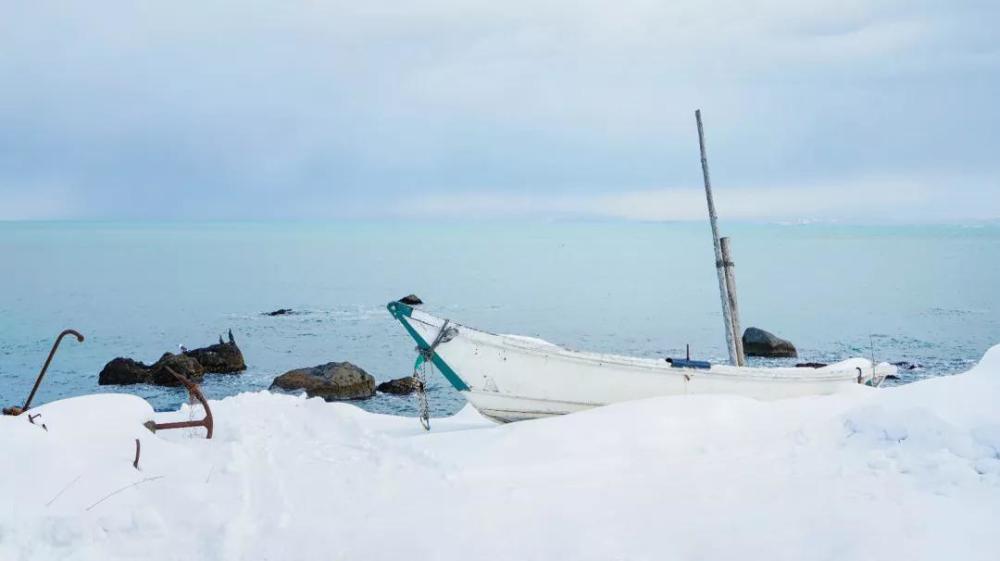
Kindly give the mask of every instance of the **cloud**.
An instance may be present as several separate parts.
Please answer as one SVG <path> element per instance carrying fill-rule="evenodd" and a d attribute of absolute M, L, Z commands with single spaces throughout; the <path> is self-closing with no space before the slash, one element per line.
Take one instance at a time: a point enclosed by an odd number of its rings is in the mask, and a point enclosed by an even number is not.
<path fill-rule="evenodd" d="M 40 220 L 71 219 L 77 217 L 81 206 L 77 198 L 76 191 L 66 185 L 41 183 L 28 186 L 24 188 L 6 193 L 4 199 L 0 205 L 0 220 Z"/>
<path fill-rule="evenodd" d="M 736 0 L 660 2 L 650 0 L 505 2 L 432 0 L 349 2 L 322 0 L 301 3 L 184 0 L 170 3 L 99 2 L 8 2 L 0 6 L 0 123 L 0 199 L 29 200 L 33 189 L 57 177 L 65 190 L 50 215 L 89 218 L 277 218 L 379 215 L 402 201 L 433 194 L 444 201 L 493 199 L 500 206 L 561 209 L 616 199 L 624 184 L 646 192 L 659 185 L 698 186 L 692 111 L 705 109 L 713 170 L 724 185 L 749 191 L 738 199 L 748 215 L 764 215 L 751 193 L 771 185 L 793 185 L 797 210 L 811 213 L 834 187 L 867 178 L 902 177 L 933 192 L 962 176 L 996 177 L 995 137 L 1000 121 L 994 98 L 1000 83 L 1000 52 L 991 23 L 1000 13 L 997 3 L 963 0 L 957 2 Z M 46 205 L 34 204 L 5 210 L 7 217 L 45 216 Z M 967 187 L 968 200 L 988 199 L 996 183 L 980 182 L 978 190 Z M 916 214 L 930 214 L 935 196 L 928 196 Z M 966 215 L 946 208 L 932 209 L 959 219 Z"/>
<path fill-rule="evenodd" d="M 898 178 L 864 178 L 847 182 L 831 184 L 760 187 L 715 187 L 714 195 L 719 216 L 723 219 L 754 221 L 814 221 L 904 223 L 912 221 L 939 222 L 955 216 L 955 190 L 943 191 L 939 184 L 931 185 Z M 403 217 L 466 218 L 558 217 L 562 218 L 617 219 L 647 221 L 676 221 L 705 220 L 707 216 L 705 193 L 702 187 L 677 187 L 673 188 L 627 190 L 612 194 L 586 195 L 565 195 L 485 193 L 417 197 L 395 205 L 391 212 Z M 957 193 L 969 199 L 969 204 L 958 209 L 958 215 L 968 220 L 987 220 L 1000 216 L 1000 199 L 990 196 L 976 197 L 977 189 Z M 940 213 L 941 208 L 950 208 L 951 214 Z"/>

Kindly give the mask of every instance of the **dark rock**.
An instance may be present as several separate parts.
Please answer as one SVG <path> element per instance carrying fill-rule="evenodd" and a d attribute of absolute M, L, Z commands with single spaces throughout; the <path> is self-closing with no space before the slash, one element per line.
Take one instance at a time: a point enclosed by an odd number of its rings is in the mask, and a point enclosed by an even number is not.
<path fill-rule="evenodd" d="M 118 357 L 107 363 L 100 373 L 98 383 L 103 385 L 152 384 L 166 386 L 177 386 L 182 384 L 165 368 L 169 366 L 176 373 L 198 383 L 202 380 L 206 372 L 217 373 L 238 372 L 247 369 L 243 357 L 230 330 L 228 342 L 224 342 L 221 337 L 218 344 L 188 351 L 184 350 L 182 354 L 165 353 L 156 363 L 150 365 L 128 358 Z"/>
<path fill-rule="evenodd" d="M 231 373 L 243 371 L 247 368 L 240 348 L 236 345 L 231 329 L 228 334 L 229 341 L 225 343 L 220 335 L 218 344 L 192 350 L 185 351 L 184 355 L 194 359 L 209 373 Z"/>
<path fill-rule="evenodd" d="M 903 370 L 914 370 L 922 367 L 920 364 L 912 363 L 908 361 L 899 361 L 891 363 L 891 364 L 898 367 L 898 369 Z"/>
<path fill-rule="evenodd" d="M 419 382 L 413 375 L 401 378 L 392 380 L 380 384 L 376 387 L 376 391 L 398 395 L 407 395 L 412 393 L 419 388 Z"/>
<path fill-rule="evenodd" d="M 292 309 L 281 308 L 270 312 L 266 312 L 262 315 L 271 316 L 277 316 L 290 315 L 294 313 Z"/>
<path fill-rule="evenodd" d="M 289 391 L 304 390 L 309 397 L 321 397 L 327 401 L 354 399 L 365 399 L 373 396 L 375 392 L 375 381 L 373 377 L 362 369 L 348 362 L 333 362 L 309 368 L 303 368 L 289 371 L 275 378 L 270 388 Z"/>
<path fill-rule="evenodd" d="M 170 353 L 165 353 L 157 362 L 150 366 L 132 359 L 120 357 L 114 359 L 105 365 L 99 375 L 98 385 L 114 385 L 151 384 L 165 386 L 178 386 L 182 384 L 165 368 L 168 367 L 178 374 L 197 382 L 202 380 L 205 370 L 194 358 Z"/>
<path fill-rule="evenodd" d="M 811 362 L 805 362 L 803 363 L 799 363 L 795 364 L 795 367 L 800 368 L 823 368 L 829 365 L 825 363 Z"/>
<path fill-rule="evenodd" d="M 186 377 L 190 381 L 199 382 L 203 380 L 206 370 L 197 360 L 187 355 L 179 354 L 165 353 L 156 363 L 149 368 L 150 383 L 163 386 L 179 386 L 183 384 L 165 368 L 168 367 L 179 375 Z"/>
<path fill-rule="evenodd" d="M 793 344 L 766 331 L 755 327 L 750 327 L 745 330 L 742 336 L 744 351 L 747 356 L 774 357 L 797 357 L 797 352 Z"/>
<path fill-rule="evenodd" d="M 148 374 L 149 366 L 129 358 L 117 357 L 106 364 L 100 373 L 98 381 L 99 385 L 123 385 L 143 383 L 147 383 L 150 379 Z"/>
<path fill-rule="evenodd" d="M 423 304 L 423 301 L 419 297 L 414 294 L 410 294 L 398 300 L 400 303 L 412 306 L 419 305 Z"/>

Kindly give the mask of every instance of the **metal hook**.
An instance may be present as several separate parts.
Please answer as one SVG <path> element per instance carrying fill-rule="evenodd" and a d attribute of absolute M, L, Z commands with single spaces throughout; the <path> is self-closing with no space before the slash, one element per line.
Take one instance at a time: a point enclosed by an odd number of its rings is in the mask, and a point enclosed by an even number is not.
<path fill-rule="evenodd" d="M 27 399 L 22 407 L 11 407 L 3 410 L 4 415 L 18 415 L 29 409 L 32 401 L 62 340 L 67 335 L 73 335 L 80 342 L 84 342 L 84 336 L 77 331 L 72 329 L 66 329 L 59 334 L 41 370 Z"/>
<path fill-rule="evenodd" d="M 168 366 L 164 364 L 164 368 L 187 388 L 189 394 L 199 401 L 205 409 L 206 416 L 202 420 L 163 423 L 148 423 L 147 426 L 151 431 L 204 426 L 207 430 L 206 439 L 211 439 L 213 434 L 214 422 L 211 410 L 206 399 L 196 384 L 176 372 Z"/>

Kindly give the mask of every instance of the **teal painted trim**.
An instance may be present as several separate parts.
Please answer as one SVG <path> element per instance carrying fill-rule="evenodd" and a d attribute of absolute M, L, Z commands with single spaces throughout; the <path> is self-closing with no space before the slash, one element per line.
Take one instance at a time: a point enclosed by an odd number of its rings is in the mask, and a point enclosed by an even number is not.
<path fill-rule="evenodd" d="M 409 306 L 397 301 L 394 301 L 387 304 L 387 308 L 395 319 L 399 320 L 403 317 L 410 317 L 413 309 Z"/>
<path fill-rule="evenodd" d="M 430 345 L 410 324 L 407 320 L 412 314 L 412 307 L 406 305 L 399 302 L 390 302 L 387 307 L 393 317 L 399 321 L 420 349 L 428 349 Z M 442 374 L 457 391 L 469 391 L 469 387 L 446 362 L 442 359 L 438 353 L 434 353 L 432 357 L 432 363 Z M 414 366 L 419 367 L 420 361 L 423 355 L 419 355 L 417 364 Z"/>

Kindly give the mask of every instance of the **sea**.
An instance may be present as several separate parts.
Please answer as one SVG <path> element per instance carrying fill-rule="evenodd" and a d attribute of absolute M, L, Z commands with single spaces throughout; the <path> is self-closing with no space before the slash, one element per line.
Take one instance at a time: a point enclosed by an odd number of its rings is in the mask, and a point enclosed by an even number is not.
<path fill-rule="evenodd" d="M 64 339 L 33 404 L 98 392 L 123 392 L 141 395 L 159 410 L 174 409 L 189 399 L 183 389 L 146 386 L 98 386 L 98 374 L 106 363 L 119 355 L 152 363 L 164 353 L 209 345 L 231 330 L 249 368 L 239 375 L 208 375 L 202 389 L 212 399 L 267 389 L 275 377 L 288 370 L 336 361 L 351 361 L 382 381 L 412 374 L 416 355 L 414 344 L 384 308 L 388 302 L 412 293 L 423 299 L 425 308 L 453 321 L 491 331 L 541 338 L 574 349 L 659 358 L 685 356 L 717 362 L 727 359 L 711 235 L 707 223 L 547 221 L 372 221 L 324 222 L 0 222 L 0 405 L 18 405 L 26 398 L 58 332 L 70 327 L 83 333 L 85 342 Z M 1000 224 L 946 225 L 734 224 L 721 227 L 731 237 L 743 327 L 758 326 L 795 343 L 798 359 L 750 359 L 751 364 L 791 364 L 797 361 L 829 362 L 856 356 L 909 364 L 895 384 L 964 372 L 1000 339 Z M 454 414 L 465 402 L 438 373 L 431 371 L 428 396 L 433 415 Z M 415 398 L 380 394 L 355 404 L 373 412 L 416 415 Z M 272 317 L 266 312 L 289 307 L 293 314 Z"/>

